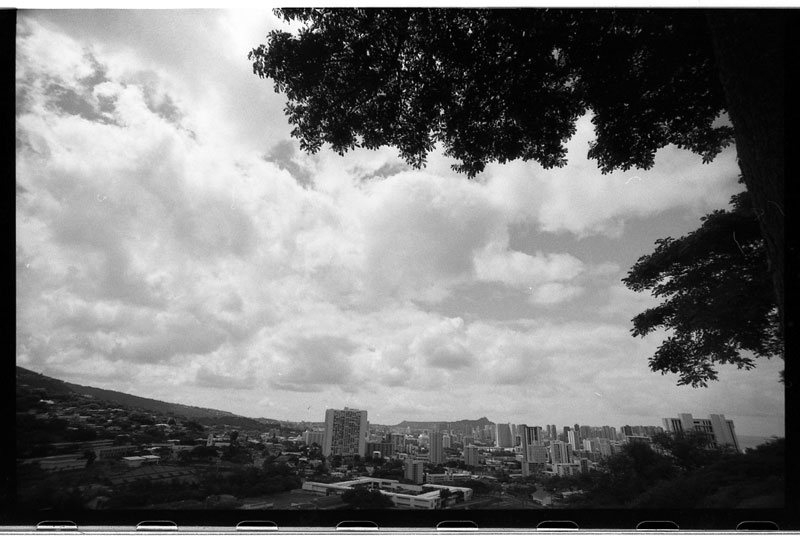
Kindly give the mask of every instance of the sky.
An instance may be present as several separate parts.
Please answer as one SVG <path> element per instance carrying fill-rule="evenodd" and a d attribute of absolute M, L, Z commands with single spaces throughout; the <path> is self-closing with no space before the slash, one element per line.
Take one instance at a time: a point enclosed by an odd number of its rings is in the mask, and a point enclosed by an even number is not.
<path fill-rule="evenodd" d="M 647 361 L 666 334 L 631 337 L 632 317 L 659 302 L 626 289 L 621 280 L 639 257 L 652 252 L 657 238 L 682 236 L 699 226 L 702 215 L 727 206 L 731 195 L 741 190 L 734 146 L 706 165 L 697 155 L 670 146 L 658 152 L 653 169 L 602 174 L 585 155 L 593 135 L 589 116 L 580 119 L 563 168 L 547 171 L 531 161 L 491 165 L 473 181 L 449 169 L 454 162 L 435 152 L 423 170 L 410 169 L 391 148 L 338 155 L 326 149 L 312 156 L 301 152 L 283 112 L 284 98 L 254 74 L 246 54 L 282 23 L 269 10 L 32 10 L 19 12 L 17 59 L 16 297 L 16 364 L 63 380 L 178 403 L 219 409 L 250 417 L 322 422 L 326 407 L 367 409 L 370 423 L 392 425 L 401 421 L 478 419 L 534 425 L 660 425 L 663 416 L 723 414 L 733 420 L 739 435 L 784 435 L 784 391 L 778 380 L 782 360 L 759 360 L 753 371 L 721 366 L 719 380 L 702 389 L 677 385 L 678 376 L 650 371 Z"/>

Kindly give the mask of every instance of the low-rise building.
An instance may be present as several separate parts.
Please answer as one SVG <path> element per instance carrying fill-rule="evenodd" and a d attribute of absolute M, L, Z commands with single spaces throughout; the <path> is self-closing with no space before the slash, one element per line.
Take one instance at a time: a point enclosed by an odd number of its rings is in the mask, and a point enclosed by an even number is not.
<path fill-rule="evenodd" d="M 576 475 L 581 473 L 581 467 L 580 463 L 556 463 L 552 465 L 554 473 L 560 476 L 569 476 Z"/>
<path fill-rule="evenodd" d="M 121 445 L 117 446 L 106 446 L 95 448 L 94 451 L 97 460 L 118 459 L 130 454 L 138 450 L 138 447 L 134 445 Z"/>
<path fill-rule="evenodd" d="M 471 488 L 441 485 L 429 485 L 421 486 L 406 484 L 401 484 L 395 480 L 364 477 L 349 481 L 334 483 L 323 483 L 306 481 L 303 485 L 303 490 L 322 495 L 341 495 L 350 490 L 360 488 L 364 488 L 378 491 L 390 498 L 396 507 L 414 509 L 438 509 L 441 505 L 441 490 L 448 490 L 451 494 L 461 493 L 466 501 L 471 500 L 473 491 Z"/>
<path fill-rule="evenodd" d="M 79 454 L 71 454 L 69 455 L 63 455 L 46 457 L 39 459 L 39 465 L 44 471 L 55 472 L 77 470 L 85 469 L 88 463 L 88 459 Z"/>
<path fill-rule="evenodd" d="M 441 484 L 467 480 L 471 480 L 473 476 L 471 472 L 464 472 L 447 471 L 447 472 L 438 474 L 432 473 L 427 473 L 425 479 L 428 484 Z"/>
<path fill-rule="evenodd" d="M 129 467 L 139 467 L 143 465 L 157 465 L 160 460 L 160 456 L 150 455 L 144 455 L 142 456 L 130 456 L 122 458 L 122 462 Z"/>

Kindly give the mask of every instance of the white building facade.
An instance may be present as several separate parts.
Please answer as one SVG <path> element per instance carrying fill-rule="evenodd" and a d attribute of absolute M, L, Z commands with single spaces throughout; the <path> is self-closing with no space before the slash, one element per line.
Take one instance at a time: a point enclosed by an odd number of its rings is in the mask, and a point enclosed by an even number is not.
<path fill-rule="evenodd" d="M 345 408 L 344 410 L 330 409 L 326 410 L 325 427 L 323 443 L 323 455 L 327 457 L 337 455 L 345 457 L 357 455 L 364 457 L 366 453 L 366 442 L 368 431 L 367 411 Z"/>

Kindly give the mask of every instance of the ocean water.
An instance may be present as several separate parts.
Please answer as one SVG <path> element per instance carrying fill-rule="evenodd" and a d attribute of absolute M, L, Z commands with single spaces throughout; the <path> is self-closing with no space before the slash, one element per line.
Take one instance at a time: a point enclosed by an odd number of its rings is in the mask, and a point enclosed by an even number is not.
<path fill-rule="evenodd" d="M 743 436 L 739 435 L 741 436 L 737 436 L 741 449 L 744 450 L 749 448 L 753 448 L 759 445 L 767 442 L 771 440 L 771 437 L 753 436 Z"/>

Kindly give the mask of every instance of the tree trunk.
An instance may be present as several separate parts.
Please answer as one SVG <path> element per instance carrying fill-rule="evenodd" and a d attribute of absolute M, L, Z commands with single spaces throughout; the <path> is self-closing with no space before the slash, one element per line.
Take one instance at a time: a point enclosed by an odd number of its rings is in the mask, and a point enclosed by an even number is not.
<path fill-rule="evenodd" d="M 728 114 L 733 124 L 739 165 L 747 188 L 751 194 L 754 206 L 766 244 L 776 301 L 781 321 L 781 334 L 785 333 L 784 302 L 785 261 L 784 218 L 785 214 L 784 199 L 784 95 L 785 91 L 784 64 L 787 13 L 783 10 L 767 9 L 710 9 L 707 15 L 715 50 L 721 82 L 726 94 Z"/>

